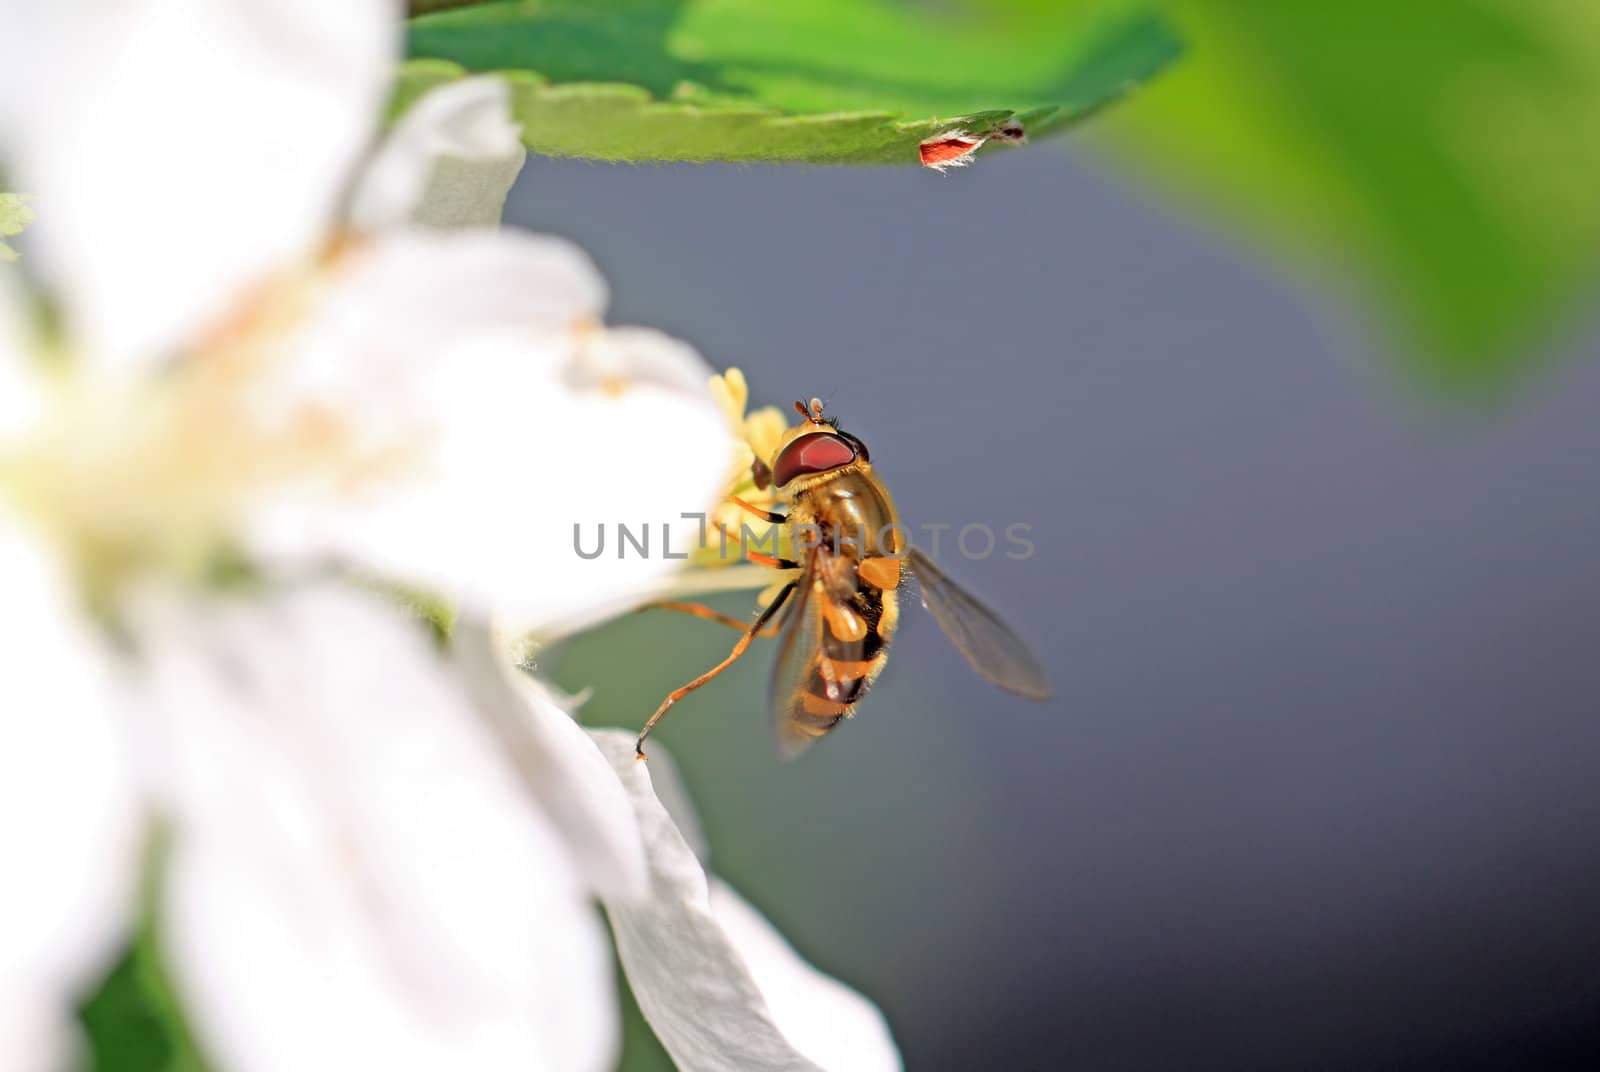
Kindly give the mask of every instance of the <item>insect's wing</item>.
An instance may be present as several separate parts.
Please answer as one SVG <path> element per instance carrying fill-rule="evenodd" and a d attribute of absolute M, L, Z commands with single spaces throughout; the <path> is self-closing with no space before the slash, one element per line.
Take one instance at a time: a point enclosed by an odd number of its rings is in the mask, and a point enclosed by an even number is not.
<path fill-rule="evenodd" d="M 821 660 L 823 637 L 822 595 L 815 572 L 809 568 L 797 580 L 797 586 L 781 632 L 771 685 L 770 703 L 774 734 L 779 752 L 785 758 L 792 758 L 830 728 L 819 725 L 817 717 L 806 710 L 808 686 Z"/>
<path fill-rule="evenodd" d="M 913 546 L 908 553 L 908 565 L 920 584 L 924 604 L 949 639 L 972 667 L 985 679 L 997 687 L 1031 699 L 1042 700 L 1050 698 L 1054 692 L 1047 673 L 1022 640 L 993 612 L 950 580 L 925 554 Z"/>

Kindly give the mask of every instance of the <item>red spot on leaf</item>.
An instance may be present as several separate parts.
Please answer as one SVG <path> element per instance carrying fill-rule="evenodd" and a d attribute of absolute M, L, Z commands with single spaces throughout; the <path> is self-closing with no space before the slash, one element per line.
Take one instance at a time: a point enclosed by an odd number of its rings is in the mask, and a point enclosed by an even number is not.
<path fill-rule="evenodd" d="M 954 166 L 961 166 L 971 161 L 967 159 L 985 140 L 958 133 L 953 133 L 924 141 L 919 146 L 919 158 L 922 165 L 938 170 Z"/>

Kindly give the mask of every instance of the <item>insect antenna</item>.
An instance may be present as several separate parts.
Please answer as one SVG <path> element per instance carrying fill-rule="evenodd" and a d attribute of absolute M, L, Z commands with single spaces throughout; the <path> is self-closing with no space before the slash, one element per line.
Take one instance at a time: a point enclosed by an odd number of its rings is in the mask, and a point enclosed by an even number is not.
<path fill-rule="evenodd" d="M 794 404 L 795 411 L 815 426 L 824 424 L 823 411 L 823 401 L 817 398 L 812 398 L 808 404 L 797 400 Z"/>

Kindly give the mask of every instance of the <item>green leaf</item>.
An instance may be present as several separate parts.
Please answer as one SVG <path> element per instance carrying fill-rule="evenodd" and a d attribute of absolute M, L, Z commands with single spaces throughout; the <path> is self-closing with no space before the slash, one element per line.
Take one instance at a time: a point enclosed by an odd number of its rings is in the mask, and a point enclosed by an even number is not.
<path fill-rule="evenodd" d="M 1064 128 L 1129 91 L 1166 65 L 1179 51 L 1175 39 L 1150 11 L 1122 0 L 1082 0 L 1043 12 L 934 13 L 877 0 L 547 0 L 485 4 L 422 16 L 410 22 L 409 54 L 418 58 L 403 68 L 397 108 L 436 84 L 470 71 L 509 71 L 525 142 L 536 153 L 611 160 L 794 161 L 858 164 L 917 164 L 920 142 L 956 129 L 982 138 L 1017 120 L 1032 138 Z"/>
<path fill-rule="evenodd" d="M 34 212 L 28 204 L 25 195 L 0 192 L 0 262 L 14 262 L 18 255 L 3 239 L 20 233 L 34 219 Z"/>
<path fill-rule="evenodd" d="M 1133 136 L 1144 175 L 1210 202 L 1281 248 L 1333 264 L 1370 296 L 1392 327 L 1408 367 L 1423 381 L 1463 395 L 1483 392 L 1529 366 L 1593 271 L 1600 244 L 1600 6 L 1589 0 L 1345 0 L 1322 2 L 1172 0 L 1170 11 L 1189 45 L 1188 62 L 1119 114 L 1111 126 Z"/>
<path fill-rule="evenodd" d="M 144 864 L 135 934 L 127 950 L 98 988 L 79 1008 L 79 1019 L 87 1039 L 92 1072 L 206 1072 L 207 1067 L 184 1016 L 163 958 L 159 909 L 168 843 L 166 830 L 157 830 L 151 837 Z"/>

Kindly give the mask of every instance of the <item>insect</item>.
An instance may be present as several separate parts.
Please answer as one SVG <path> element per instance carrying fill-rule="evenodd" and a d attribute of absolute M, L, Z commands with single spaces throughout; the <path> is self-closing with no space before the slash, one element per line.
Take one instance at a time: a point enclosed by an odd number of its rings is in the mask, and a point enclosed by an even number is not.
<path fill-rule="evenodd" d="M 1000 688 L 1039 701 L 1053 694 L 1046 672 L 1017 635 L 993 612 L 955 585 L 930 558 L 904 540 L 890 496 L 873 472 L 866 445 L 823 414 L 823 402 L 794 403 L 803 421 L 787 432 L 770 462 L 758 458 L 751 468 L 758 488 L 773 488 L 788 504 L 787 513 L 769 512 L 735 497 L 735 504 L 767 521 L 792 525 L 797 560 L 747 552 L 748 560 L 795 573 L 749 624 L 699 604 L 657 603 L 651 606 L 690 613 L 744 631 L 726 659 L 667 696 L 642 728 L 635 750 L 642 759 L 645 738 L 679 699 L 710 682 L 744 654 L 757 636 L 779 635 L 779 649 L 770 689 L 771 712 L 780 753 L 791 757 L 850 717 L 884 666 L 899 619 L 901 584 L 907 571 L 918 580 L 925 606 L 964 658 L 982 677 Z"/>
<path fill-rule="evenodd" d="M 965 166 L 973 162 L 973 154 L 988 142 L 1021 143 L 1027 141 L 1025 128 L 1020 120 L 1013 118 L 986 134 L 976 135 L 960 130 L 950 130 L 919 143 L 919 160 L 924 166 L 936 171 Z"/>

